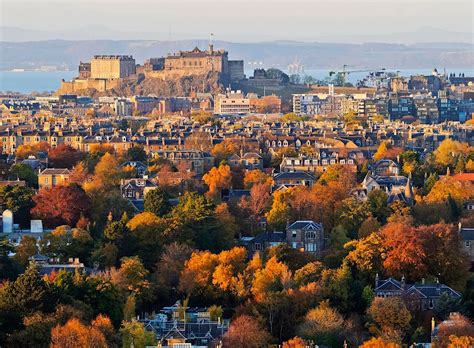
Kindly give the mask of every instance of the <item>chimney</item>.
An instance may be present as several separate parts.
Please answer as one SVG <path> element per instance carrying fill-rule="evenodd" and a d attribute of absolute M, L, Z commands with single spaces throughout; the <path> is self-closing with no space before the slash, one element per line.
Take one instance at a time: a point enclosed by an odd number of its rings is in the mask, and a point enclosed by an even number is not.
<path fill-rule="evenodd" d="M 422 278 L 422 285 L 425 285 L 425 278 Z"/>
<path fill-rule="evenodd" d="M 374 289 L 378 287 L 379 278 L 379 274 L 377 273 L 375 277 L 375 288 Z"/>

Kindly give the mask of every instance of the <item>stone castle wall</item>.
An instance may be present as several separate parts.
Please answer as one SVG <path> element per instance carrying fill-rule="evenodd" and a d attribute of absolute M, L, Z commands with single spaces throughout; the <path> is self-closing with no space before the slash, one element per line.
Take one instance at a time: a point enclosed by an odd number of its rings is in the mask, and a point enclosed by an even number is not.
<path fill-rule="evenodd" d="M 60 89 L 58 90 L 58 94 L 72 94 L 89 89 L 94 89 L 100 92 L 102 92 L 118 87 L 121 83 L 121 79 L 76 79 L 72 81 L 61 81 Z"/>

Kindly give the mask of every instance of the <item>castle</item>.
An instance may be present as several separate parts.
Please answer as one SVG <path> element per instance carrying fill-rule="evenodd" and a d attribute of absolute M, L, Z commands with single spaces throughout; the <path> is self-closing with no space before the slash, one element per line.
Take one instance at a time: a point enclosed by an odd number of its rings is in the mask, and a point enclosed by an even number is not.
<path fill-rule="evenodd" d="M 244 62 L 240 60 L 229 60 L 227 50 L 215 50 L 211 41 L 208 50 L 201 50 L 197 47 L 190 51 L 182 51 L 166 57 L 148 59 L 143 66 L 136 66 L 135 61 L 132 56 L 118 55 L 97 55 L 89 62 L 79 62 L 79 76 L 71 81 L 62 81 L 58 94 L 71 94 L 88 89 L 92 89 L 102 92 L 119 87 L 126 78 L 142 74 L 147 78 L 154 78 L 164 80 L 178 79 L 185 76 L 198 75 L 206 76 L 210 73 L 218 73 L 221 81 L 225 83 L 241 80 L 245 78 L 244 69 Z"/>
<path fill-rule="evenodd" d="M 71 81 L 62 81 L 60 89 L 61 93 L 73 93 L 77 91 L 88 89 L 94 89 L 102 92 L 116 87 L 120 84 L 122 79 L 136 74 L 136 66 L 135 61 L 132 56 L 120 55 L 95 55 L 90 63 L 79 62 L 79 76 Z"/>
<path fill-rule="evenodd" d="M 222 49 L 215 51 L 211 42 L 207 51 L 203 51 L 196 47 L 191 51 L 181 51 L 175 54 L 160 58 L 150 58 L 145 62 L 144 71 L 146 76 L 163 79 L 176 78 L 191 75 L 206 75 L 211 72 L 218 72 L 224 80 L 237 81 L 241 80 L 245 78 L 244 71 L 244 65 L 242 60 L 228 60 L 228 52 Z"/>

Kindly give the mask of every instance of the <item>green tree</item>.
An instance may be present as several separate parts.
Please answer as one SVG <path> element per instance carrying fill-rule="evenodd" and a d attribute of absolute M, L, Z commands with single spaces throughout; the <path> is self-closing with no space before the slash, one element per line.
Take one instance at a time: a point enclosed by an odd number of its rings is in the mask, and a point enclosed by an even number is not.
<path fill-rule="evenodd" d="M 16 277 L 20 271 L 20 268 L 17 262 L 16 262 L 10 257 L 10 253 L 14 253 L 15 249 L 7 239 L 0 237 L 0 279 L 4 280 L 8 279 L 12 279 Z"/>
<path fill-rule="evenodd" d="M 0 342 L 5 339 L 5 335 L 16 329 L 23 327 L 22 319 L 26 316 L 32 314 L 37 311 L 51 311 L 54 305 L 54 299 L 40 275 L 35 264 L 28 266 L 28 269 L 13 282 L 6 282 L 0 289 Z"/>
<path fill-rule="evenodd" d="M 198 249 L 205 250 L 219 251 L 229 246 L 227 236 L 221 233 L 222 226 L 216 216 L 215 209 L 215 205 L 211 199 L 193 192 L 188 192 L 181 197 L 180 202 L 171 212 L 172 217 L 181 223 L 179 229 L 181 234 L 190 236 L 192 242 Z"/>
<path fill-rule="evenodd" d="M 20 224 L 21 228 L 28 228 L 30 223 L 31 218 L 30 211 L 34 206 L 32 199 L 34 195 L 34 191 L 30 188 L 18 186 L 2 186 L 0 189 L 0 202 L 4 208 L 11 210 L 13 213 L 15 218 L 15 222 Z"/>
<path fill-rule="evenodd" d="M 122 336 L 123 346 L 125 348 L 129 348 L 133 347 L 138 348 L 144 348 L 147 346 L 156 346 L 156 337 L 154 333 L 146 330 L 143 323 L 136 321 L 123 321 L 120 330 Z"/>
<path fill-rule="evenodd" d="M 170 207 L 169 200 L 170 198 L 167 192 L 160 188 L 155 188 L 155 189 L 148 191 L 145 196 L 144 203 L 144 210 L 152 213 L 158 216 L 162 216 L 166 214 L 170 211 Z"/>
<path fill-rule="evenodd" d="M 38 252 L 37 241 L 35 237 L 26 235 L 21 239 L 20 243 L 16 248 L 15 252 L 16 252 L 14 257 L 17 262 L 26 268 L 29 263 L 29 257 L 33 256 Z"/>
<path fill-rule="evenodd" d="M 439 177 L 437 173 L 435 172 L 436 173 L 431 173 L 426 180 L 424 184 L 424 194 L 426 195 L 428 194 L 439 179 Z"/>
<path fill-rule="evenodd" d="M 388 195 L 384 191 L 380 190 L 373 190 L 368 194 L 368 198 L 369 208 L 372 214 L 377 220 L 383 224 L 385 223 L 387 219 L 391 212 L 390 208 L 388 205 Z"/>
<path fill-rule="evenodd" d="M 353 196 L 342 201 L 342 207 L 340 208 L 339 217 L 340 223 L 345 230 L 348 231 L 349 236 L 353 239 L 357 237 L 357 233 L 359 229 L 363 222 L 367 220 L 371 214 L 370 205 L 366 202 L 361 202 L 354 198 Z"/>
<path fill-rule="evenodd" d="M 22 180 L 26 181 L 29 186 L 34 187 L 38 187 L 38 179 L 37 175 L 31 166 L 22 163 L 18 163 L 11 166 L 9 176 L 10 180 Z"/>
<path fill-rule="evenodd" d="M 136 298 L 134 294 L 128 296 L 125 304 L 124 305 L 124 310 L 123 308 L 124 316 L 124 320 L 130 321 L 131 320 L 135 317 L 136 311 Z"/>
<path fill-rule="evenodd" d="M 145 151 L 143 147 L 139 146 L 134 146 L 130 148 L 127 151 L 128 158 L 132 161 L 138 161 L 145 162 L 147 158 L 146 152 Z"/>

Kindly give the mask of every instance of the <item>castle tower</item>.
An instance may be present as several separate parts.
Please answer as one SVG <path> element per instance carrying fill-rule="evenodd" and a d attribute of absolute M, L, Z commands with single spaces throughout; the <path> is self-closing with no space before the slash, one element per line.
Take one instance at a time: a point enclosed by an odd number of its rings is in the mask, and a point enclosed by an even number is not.
<path fill-rule="evenodd" d="M 210 32 L 209 47 L 209 52 L 212 56 L 213 52 L 213 35 L 215 34 L 211 33 Z"/>

